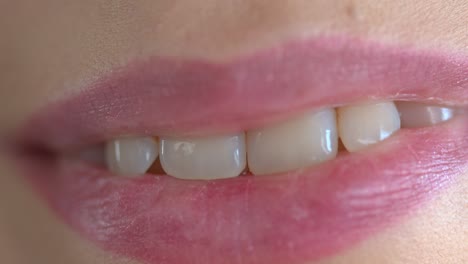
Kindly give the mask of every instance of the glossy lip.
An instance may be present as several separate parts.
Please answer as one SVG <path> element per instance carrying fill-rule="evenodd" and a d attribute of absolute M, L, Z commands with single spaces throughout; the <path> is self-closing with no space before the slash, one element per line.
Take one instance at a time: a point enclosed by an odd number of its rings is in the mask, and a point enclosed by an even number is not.
<path fill-rule="evenodd" d="M 148 263 L 302 263 L 333 254 L 352 245 L 406 214 L 452 182 L 465 171 L 468 154 L 468 132 L 464 115 L 451 122 L 435 127 L 403 131 L 376 147 L 360 153 L 342 155 L 335 160 L 310 169 L 262 177 L 245 177 L 211 182 L 181 181 L 165 176 L 148 176 L 138 179 L 119 179 L 102 170 L 79 164 L 64 164 L 26 161 L 27 175 L 58 215 L 85 237 L 110 251 Z M 334 38 L 319 38 L 290 43 L 227 63 L 214 63 L 164 58 L 155 58 L 128 66 L 101 80 L 81 94 L 48 107 L 36 115 L 19 133 L 19 141 L 46 147 L 59 152 L 124 134 L 196 134 L 243 130 L 281 119 L 301 111 L 367 100 L 389 99 L 430 101 L 463 106 L 468 102 L 468 61 L 459 57 L 382 45 L 361 40 L 338 37 Z"/>
<path fill-rule="evenodd" d="M 151 58 L 145 61 L 135 62 L 106 76 L 87 89 L 76 89 L 82 92 L 72 98 L 61 101 L 36 115 L 29 124 L 31 129 L 23 129 L 27 133 L 23 137 L 59 150 L 88 143 L 99 142 L 124 134 L 172 135 L 177 134 L 203 135 L 245 130 L 287 118 L 294 114 L 313 109 L 372 100 L 414 100 L 460 106 L 468 106 L 468 61 L 466 56 L 405 48 L 343 37 L 331 37 L 292 42 L 261 52 L 241 57 L 232 62 L 212 62 L 171 58 Z"/>

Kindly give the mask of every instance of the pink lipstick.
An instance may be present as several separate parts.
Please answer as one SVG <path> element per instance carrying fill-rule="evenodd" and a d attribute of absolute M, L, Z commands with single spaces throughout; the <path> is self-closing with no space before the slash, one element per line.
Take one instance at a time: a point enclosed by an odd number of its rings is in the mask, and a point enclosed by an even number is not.
<path fill-rule="evenodd" d="M 27 159 L 22 164 L 26 169 L 25 174 L 56 214 L 85 238 L 113 253 L 151 264 L 156 263 L 180 264 L 187 263 L 303 263 L 332 255 L 353 245 L 405 216 L 438 193 L 466 171 L 468 156 L 468 128 L 465 115 L 439 126 L 401 131 L 377 147 L 362 152 L 342 155 L 334 160 L 310 169 L 261 177 L 244 177 L 215 181 L 182 181 L 163 175 L 149 175 L 135 179 L 119 178 L 102 169 L 85 164 Z M 384 45 L 361 40 L 340 37 L 312 39 L 304 42 L 294 42 L 227 62 L 210 62 L 177 58 L 152 58 L 142 62 L 135 62 L 104 77 L 81 93 L 52 105 L 34 115 L 18 134 L 17 139 L 23 145 L 34 145 L 56 153 L 62 153 L 121 135 L 201 135 L 245 130 L 282 119 L 303 111 L 369 100 L 415 100 L 464 107 L 468 104 L 468 59 L 458 56 Z"/>

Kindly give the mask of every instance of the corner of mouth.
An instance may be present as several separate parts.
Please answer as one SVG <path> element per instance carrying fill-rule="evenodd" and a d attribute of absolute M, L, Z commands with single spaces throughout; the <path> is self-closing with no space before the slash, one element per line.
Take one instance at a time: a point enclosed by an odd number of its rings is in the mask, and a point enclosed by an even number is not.
<path fill-rule="evenodd" d="M 389 142 L 387 152 L 366 152 L 354 157 L 344 156 L 313 169 L 279 174 L 270 179 L 249 177 L 212 182 L 195 181 L 189 182 L 158 176 L 148 180 L 117 180 L 107 172 L 93 168 L 69 169 L 47 168 L 27 173 L 33 182 L 48 181 L 39 184 L 48 203 L 72 228 L 99 245 L 114 252 L 150 262 L 165 260 L 172 264 L 183 263 L 195 259 L 200 263 L 220 263 L 236 249 L 245 259 L 244 263 L 254 263 L 247 244 L 255 241 L 261 261 L 255 263 L 290 263 L 327 256 L 368 236 L 381 227 L 381 223 L 394 221 L 400 212 L 407 212 L 429 198 L 432 192 L 441 189 L 467 165 L 467 121 L 458 117 L 454 122 L 420 131 L 405 131 Z M 374 100 L 416 100 L 427 103 L 440 103 L 465 109 L 468 101 L 468 59 L 461 57 L 359 41 L 337 41 L 333 38 L 320 38 L 299 42 L 293 42 L 238 58 L 230 62 L 217 63 L 188 59 L 155 58 L 131 64 L 113 74 L 104 77 L 82 93 L 50 105 L 32 117 L 19 134 L 21 138 L 58 151 L 75 148 L 125 135 L 183 135 L 197 136 L 207 133 L 214 134 L 246 130 L 281 121 L 302 112 Z M 206 243 L 216 248 L 206 259 L 200 259 L 197 253 Z M 226 233 L 220 238 L 213 226 Z M 109 233 L 108 226 L 117 226 Z M 210 244 L 215 237 L 218 245 Z M 245 229 L 238 229 L 239 222 Z M 295 245 L 288 248 L 287 242 Z M 174 251 L 174 242 L 179 248 Z"/>

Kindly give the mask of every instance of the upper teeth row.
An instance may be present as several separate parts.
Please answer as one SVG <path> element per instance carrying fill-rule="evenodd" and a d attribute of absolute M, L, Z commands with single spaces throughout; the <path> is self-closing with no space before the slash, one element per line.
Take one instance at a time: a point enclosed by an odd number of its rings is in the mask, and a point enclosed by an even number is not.
<path fill-rule="evenodd" d="M 355 152 L 386 139 L 401 128 L 435 124 L 450 119 L 453 115 L 453 111 L 447 108 L 410 103 L 379 102 L 375 103 L 341 107 L 306 113 L 285 122 L 249 131 L 220 136 L 200 138 L 162 137 L 158 139 L 151 137 L 128 137 L 112 140 L 106 144 L 106 160 L 110 170 L 121 175 L 138 175 L 146 173 L 159 157 L 161 168 L 169 175 L 183 179 L 216 179 L 236 177 L 248 168 L 253 175 L 260 175 L 284 172 L 317 164 L 336 157 L 338 150 L 338 136 L 348 151 Z"/>

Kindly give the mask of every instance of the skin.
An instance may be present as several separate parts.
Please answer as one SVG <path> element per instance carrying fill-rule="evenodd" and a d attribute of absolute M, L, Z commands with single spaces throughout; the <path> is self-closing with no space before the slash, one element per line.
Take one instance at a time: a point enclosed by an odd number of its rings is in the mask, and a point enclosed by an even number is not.
<path fill-rule="evenodd" d="M 102 74 L 133 59 L 157 55 L 165 55 L 202 58 L 220 61 L 294 37 L 326 33 L 340 33 L 422 48 L 449 50 L 468 55 L 468 2 L 464 0 L 429 1 L 425 0 L 354 1 L 350 0 L 247 0 L 243 1 L 209 0 L 157 0 L 129 1 L 93 0 L 71 1 L 47 0 L 40 1 L 24 0 L 8 1 L 2 0 L 0 6 L 0 105 L 9 111 L 0 111 L 0 136 L 15 128 L 38 108 L 80 90 Z M 465 170 L 460 180 L 436 199 L 400 223 L 340 254 L 323 260 L 320 264 L 363 263 L 466 263 L 468 259 L 467 208 L 468 174 Z M 0 154 L 0 263 L 138 263 L 103 251 L 81 238 L 57 219 L 29 189 L 9 162 Z"/>

